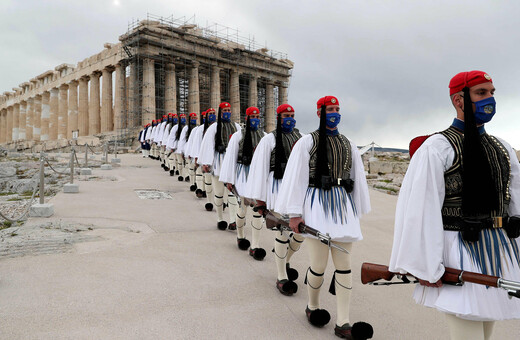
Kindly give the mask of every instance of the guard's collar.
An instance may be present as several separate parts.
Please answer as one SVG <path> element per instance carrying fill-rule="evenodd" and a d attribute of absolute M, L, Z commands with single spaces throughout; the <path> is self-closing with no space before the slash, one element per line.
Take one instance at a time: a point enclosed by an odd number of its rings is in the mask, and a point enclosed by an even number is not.
<path fill-rule="evenodd" d="M 452 125 L 453 127 L 462 132 L 464 132 L 465 122 L 457 118 L 454 118 Z M 484 126 L 485 125 L 482 125 L 478 127 L 478 131 L 480 135 L 486 133 Z"/>
<path fill-rule="evenodd" d="M 335 136 L 339 134 L 339 133 L 338 129 L 330 130 L 331 129 L 326 129 L 326 134 L 329 136 Z"/>

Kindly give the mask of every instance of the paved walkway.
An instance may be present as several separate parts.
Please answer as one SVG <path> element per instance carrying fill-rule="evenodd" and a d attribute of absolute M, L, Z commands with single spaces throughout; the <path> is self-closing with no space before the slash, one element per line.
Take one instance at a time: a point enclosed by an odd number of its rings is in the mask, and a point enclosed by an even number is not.
<path fill-rule="evenodd" d="M 333 333 L 334 321 L 320 330 L 308 324 L 304 312 L 306 304 L 306 289 L 303 278 L 308 262 L 305 246 L 293 258 L 292 264 L 300 273 L 298 294 L 291 297 L 282 296 L 275 288 L 276 272 L 272 254 L 273 236 L 268 230 L 263 233 L 261 243 L 269 251 L 265 261 L 258 262 L 236 247 L 236 234 L 216 229 L 215 214 L 204 210 L 204 201 L 196 199 L 186 183 L 181 183 L 163 171 L 158 162 L 135 155 L 121 155 L 122 166 L 110 171 L 94 170 L 94 177 L 79 179 L 80 194 L 59 194 L 49 201 L 54 204 L 55 215 L 48 219 L 32 219 L 17 232 L 20 242 L 18 248 L 27 249 L 28 242 L 39 251 L 26 251 L 22 257 L 0 257 L 0 339 L 299 339 L 336 339 Z M 393 235 L 393 217 L 397 197 L 371 191 L 373 212 L 362 219 L 365 241 L 355 244 L 353 254 L 354 287 L 351 308 L 351 320 L 371 322 L 375 330 L 374 339 L 448 339 L 444 317 L 436 311 L 415 305 L 411 297 L 413 286 L 375 287 L 361 285 L 359 277 L 361 262 L 388 263 Z M 520 321 L 501 322 L 496 326 L 494 339 L 516 339 L 520 333 Z M 330 262 L 322 292 L 322 307 L 329 310 L 335 320 L 335 298 L 327 292 L 333 270 Z M 140 200 L 135 189 L 156 189 L 170 193 L 172 200 Z M 17 242 L 9 242 L 14 255 Z"/>

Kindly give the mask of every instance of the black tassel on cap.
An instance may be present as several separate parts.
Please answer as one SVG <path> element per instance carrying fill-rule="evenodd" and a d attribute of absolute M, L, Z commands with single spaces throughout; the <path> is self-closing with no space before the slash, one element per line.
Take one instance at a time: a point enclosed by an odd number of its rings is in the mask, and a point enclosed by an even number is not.
<path fill-rule="evenodd" d="M 317 151 L 317 156 L 316 181 L 317 187 L 322 188 L 327 190 L 330 183 L 329 163 L 327 153 L 326 116 L 326 105 L 322 105 L 321 108 L 320 118 L 319 135 Z"/>
<path fill-rule="evenodd" d="M 287 163 L 285 152 L 283 146 L 282 134 L 281 121 L 282 121 L 281 114 L 277 114 L 277 119 L 276 137 L 275 146 L 275 160 L 274 175 L 273 173 L 275 179 L 283 179 L 284 170 L 282 164 L 283 163 Z"/>
<path fill-rule="evenodd" d="M 252 140 L 250 122 L 250 117 L 246 115 L 246 131 L 245 131 L 243 147 L 242 154 L 242 164 L 245 165 L 250 165 L 252 160 L 253 151 Z"/>
<path fill-rule="evenodd" d="M 217 120 L 217 125 L 215 137 L 215 150 L 216 152 L 220 152 L 222 145 L 221 133 L 222 127 L 221 113 L 221 109 L 219 106 Z"/>
<path fill-rule="evenodd" d="M 465 123 L 463 149 L 462 174 L 462 181 L 463 185 L 462 194 L 462 204 L 463 216 L 466 218 L 488 217 L 491 212 L 498 209 L 498 199 L 495 184 L 491 172 L 490 164 L 483 147 L 476 123 L 468 86 L 463 89 L 464 97 L 464 119 Z"/>

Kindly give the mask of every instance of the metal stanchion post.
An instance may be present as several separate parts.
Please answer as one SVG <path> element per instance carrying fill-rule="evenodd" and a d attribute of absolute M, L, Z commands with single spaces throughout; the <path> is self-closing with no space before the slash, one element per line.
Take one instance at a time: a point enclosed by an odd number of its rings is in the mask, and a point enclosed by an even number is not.
<path fill-rule="evenodd" d="M 88 145 L 89 144 L 85 143 L 85 168 L 88 168 Z"/>
<path fill-rule="evenodd" d="M 45 152 L 41 151 L 40 156 L 40 176 L 39 195 L 39 202 L 40 204 L 44 204 L 44 153 Z"/>
<path fill-rule="evenodd" d="M 71 146 L 71 150 L 70 165 L 70 183 L 73 184 L 74 176 L 74 158 L 75 150 L 73 146 Z"/>

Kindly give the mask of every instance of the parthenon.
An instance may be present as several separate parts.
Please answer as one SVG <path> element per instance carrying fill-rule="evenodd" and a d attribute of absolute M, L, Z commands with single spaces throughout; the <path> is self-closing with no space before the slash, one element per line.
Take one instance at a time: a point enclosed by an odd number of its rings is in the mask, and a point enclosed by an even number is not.
<path fill-rule="evenodd" d="M 105 43 L 103 51 L 73 65 L 62 64 L 35 77 L 0 95 L 0 144 L 22 143 L 26 147 L 46 141 L 70 140 L 75 130 L 78 136 L 94 136 L 110 132 L 118 135 L 133 134 L 141 126 L 169 112 L 184 113 L 197 113 L 210 107 L 217 107 L 222 100 L 230 102 L 235 122 L 243 119 L 245 109 L 249 106 L 258 106 L 264 115 L 263 127 L 267 132 L 275 128 L 275 106 L 287 102 L 287 94 L 293 63 L 284 55 L 256 45 L 254 40 L 240 38 L 236 32 L 217 24 L 203 28 L 185 21 L 148 16 L 146 20 L 136 21 L 130 24 L 127 32 L 119 37 L 118 44 Z"/>

